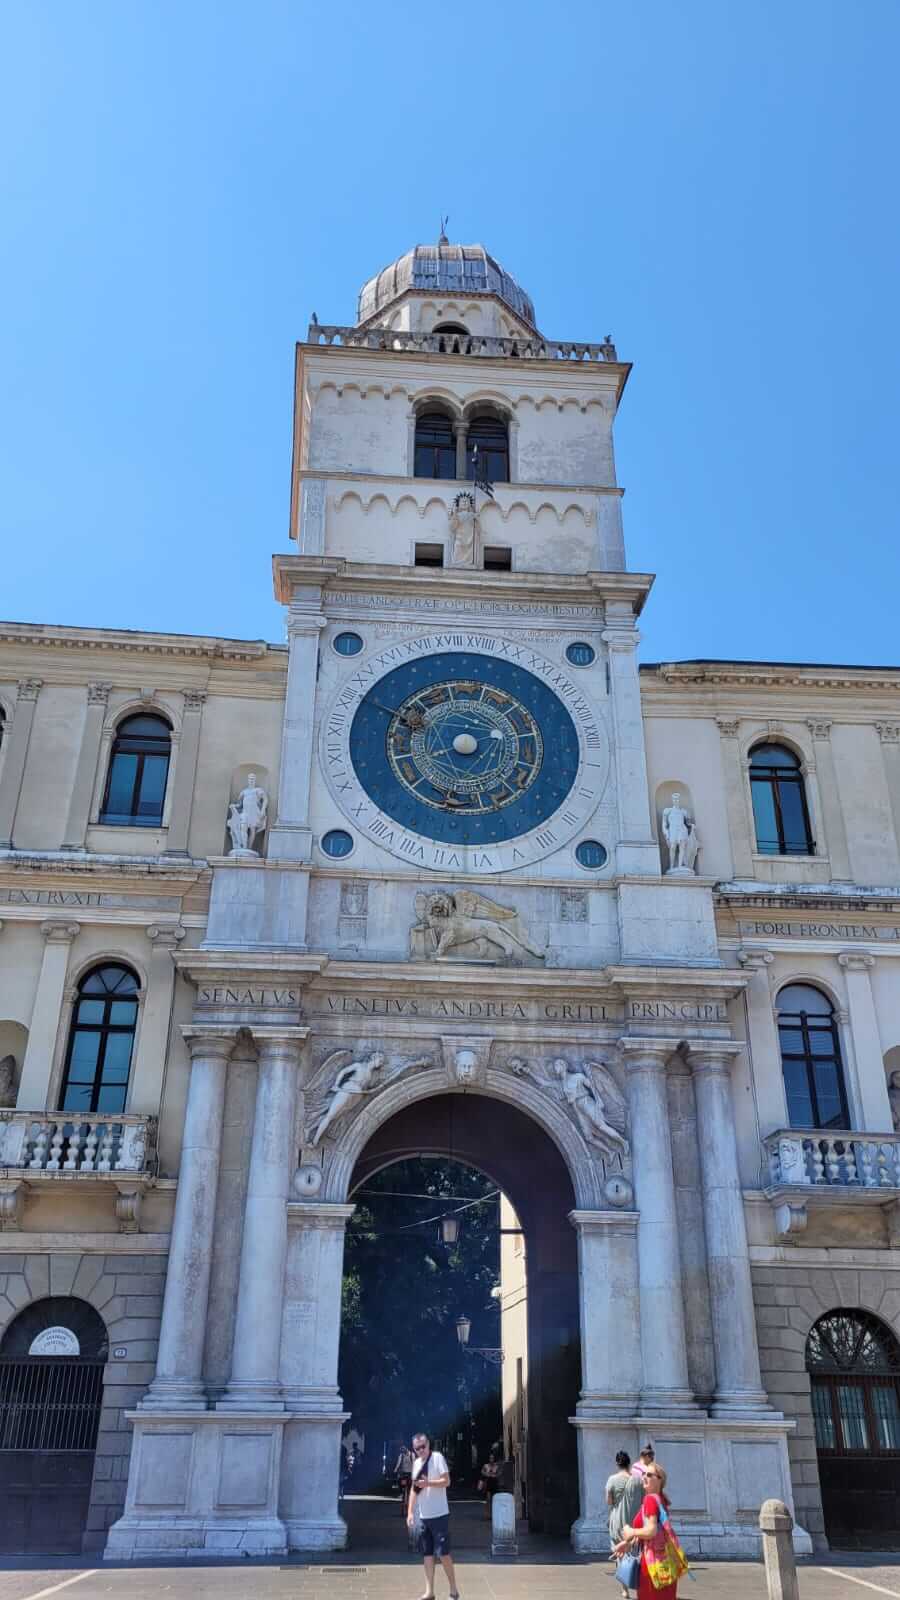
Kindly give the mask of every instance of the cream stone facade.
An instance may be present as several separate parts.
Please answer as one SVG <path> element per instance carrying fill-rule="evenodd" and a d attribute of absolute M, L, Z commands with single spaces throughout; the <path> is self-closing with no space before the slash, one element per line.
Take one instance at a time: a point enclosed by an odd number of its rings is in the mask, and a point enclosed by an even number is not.
<path fill-rule="evenodd" d="M 337 1461 L 345 1412 L 337 1385 L 343 1233 L 363 1176 L 410 1152 L 453 1153 L 496 1178 L 522 1227 L 522 1249 L 504 1249 L 504 1410 L 521 1468 L 518 1495 L 536 1529 L 570 1528 L 576 1549 L 606 1548 L 605 1480 L 615 1453 L 650 1432 L 667 1467 L 685 1545 L 708 1554 L 755 1554 L 758 1505 L 772 1495 L 795 1507 L 799 1550 L 826 1541 L 841 1435 L 839 1370 L 814 1365 L 820 1319 L 839 1312 L 884 1354 L 851 1370 L 843 1388 L 865 1396 L 868 1453 L 900 1466 L 893 1340 L 900 1329 L 900 1147 L 890 1095 L 900 1058 L 900 670 L 690 661 L 637 669 L 638 621 L 653 580 L 627 570 L 611 431 L 629 371 L 611 344 L 554 343 L 538 332 L 530 299 L 482 248 L 442 243 L 414 250 L 365 286 L 354 326 L 313 325 L 297 353 L 291 534 L 297 549 L 273 560 L 288 644 L 10 624 L 0 627 L 0 1163 L 0 1407 L 11 1413 L 51 1330 L 99 1315 L 103 1392 L 96 1445 L 69 1505 L 82 1545 L 114 1557 L 341 1548 Z M 0 1468 L 22 1508 L 20 1548 L 41 1548 L 40 1484 L 13 1482 L 32 1437 L 7 1433 Z"/>

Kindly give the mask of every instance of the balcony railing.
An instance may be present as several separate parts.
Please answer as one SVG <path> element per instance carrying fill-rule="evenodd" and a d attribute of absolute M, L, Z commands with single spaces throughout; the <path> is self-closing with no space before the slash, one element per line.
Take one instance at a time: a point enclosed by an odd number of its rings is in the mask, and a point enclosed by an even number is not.
<path fill-rule="evenodd" d="M 0 1113 L 0 1168 L 13 1169 L 24 1177 L 33 1174 L 147 1174 L 155 1168 L 157 1120 L 146 1116 L 94 1116 L 83 1118 L 57 1113 L 44 1114 L 10 1111 Z"/>
<path fill-rule="evenodd" d="M 614 344 L 609 340 L 596 344 L 545 340 L 537 335 L 509 338 L 489 337 L 478 334 L 411 332 L 392 329 L 316 324 L 309 325 L 307 343 L 414 353 L 462 355 L 466 356 L 577 362 L 616 362 L 618 358 Z"/>
<path fill-rule="evenodd" d="M 858 1190 L 900 1189 L 900 1135 L 859 1133 L 849 1131 L 792 1130 L 773 1133 L 764 1142 L 770 1187 L 776 1188 L 832 1186 Z"/>

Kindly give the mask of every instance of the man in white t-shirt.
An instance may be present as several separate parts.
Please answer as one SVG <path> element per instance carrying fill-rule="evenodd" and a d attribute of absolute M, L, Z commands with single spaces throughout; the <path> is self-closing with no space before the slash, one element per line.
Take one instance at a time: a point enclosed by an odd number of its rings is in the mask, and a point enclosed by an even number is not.
<path fill-rule="evenodd" d="M 413 1437 L 414 1463 L 407 1512 L 407 1525 L 412 1531 L 415 1521 L 419 1523 L 419 1545 L 423 1558 L 427 1590 L 420 1600 L 434 1600 L 435 1558 L 439 1559 L 447 1576 L 450 1588 L 450 1600 L 459 1600 L 454 1565 L 450 1551 L 449 1528 L 449 1509 L 447 1495 L 450 1478 L 447 1462 L 440 1452 L 432 1451 L 428 1436 L 420 1432 Z"/>

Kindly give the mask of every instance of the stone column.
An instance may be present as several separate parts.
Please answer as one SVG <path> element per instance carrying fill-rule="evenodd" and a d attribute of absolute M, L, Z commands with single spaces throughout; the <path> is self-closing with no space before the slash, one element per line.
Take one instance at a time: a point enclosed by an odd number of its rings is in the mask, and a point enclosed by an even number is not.
<path fill-rule="evenodd" d="M 681 1267 L 666 1084 L 666 1062 L 677 1046 L 674 1040 L 624 1038 L 621 1042 L 626 1058 L 636 1204 L 639 1213 L 638 1244 L 641 1343 L 643 1362 L 642 1413 L 674 1416 L 695 1411 L 688 1375 Z"/>
<path fill-rule="evenodd" d="M 716 721 L 720 736 L 720 752 L 726 802 L 734 878 L 738 879 L 755 877 L 753 856 L 756 846 L 752 811 L 748 804 L 747 784 L 738 741 L 739 720 L 717 717 Z"/>
<path fill-rule="evenodd" d="M 294 1203 L 288 1207 L 289 1231 L 281 1341 L 280 1375 L 289 1418 L 285 1431 L 279 1511 L 287 1529 L 291 1549 L 343 1548 L 347 1540 L 346 1526 L 338 1511 L 340 1435 L 346 1416 L 337 1384 L 341 1312 L 341 1293 L 345 1226 L 354 1209 L 352 1205 L 314 1202 Z"/>
<path fill-rule="evenodd" d="M 850 1025 L 857 1071 L 859 1102 L 857 1109 L 861 1131 L 876 1133 L 893 1131 L 893 1123 L 888 1093 L 882 1046 L 870 976 L 876 958 L 870 953 L 858 949 L 839 953 L 838 961 L 845 973 Z"/>
<path fill-rule="evenodd" d="M 831 720 L 820 719 L 806 721 L 814 744 L 818 796 L 825 839 L 817 841 L 817 850 L 821 853 L 827 852 L 830 864 L 832 881 L 851 882 L 852 877 L 845 820 L 837 781 L 831 735 Z"/>
<path fill-rule="evenodd" d="M 111 687 L 109 683 L 92 682 L 87 685 L 87 701 L 76 770 L 71 792 L 67 820 L 62 845 L 63 850 L 80 850 L 84 847 L 96 777 L 105 715 Z"/>
<path fill-rule="evenodd" d="M 150 1410 L 207 1409 L 202 1373 L 227 1068 L 237 1033 L 211 1025 L 194 1025 L 182 1031 L 191 1052 L 191 1069 L 161 1325 L 156 1375 L 140 1408 Z"/>
<path fill-rule="evenodd" d="M 765 948 L 750 947 L 738 951 L 738 960 L 749 976 L 746 997 L 749 1048 L 756 1092 L 761 1138 L 788 1127 L 788 1115 L 775 1010 L 768 971 L 774 962 L 774 954 Z"/>
<path fill-rule="evenodd" d="M 894 722 L 878 721 L 875 725 L 880 740 L 883 765 L 889 797 L 895 838 L 895 853 L 900 858 L 900 723 Z M 900 871 L 900 861 L 894 871 Z"/>
<path fill-rule="evenodd" d="M 456 479 L 465 482 L 467 478 L 467 453 L 466 448 L 467 426 L 462 418 L 453 421 L 453 430 L 456 449 Z"/>
<path fill-rule="evenodd" d="M 651 826 L 643 721 L 636 657 L 639 634 L 632 623 L 603 630 L 602 638 L 607 647 L 620 836 L 617 848 L 617 868 L 622 873 L 642 872 L 657 875 L 661 871 L 659 851 Z"/>
<path fill-rule="evenodd" d="M 715 1369 L 709 1280 L 703 1214 L 702 1188 L 696 1102 L 690 1066 L 680 1050 L 668 1061 L 666 1083 L 680 1248 L 689 1384 L 699 1403 L 707 1407 L 715 1389 Z"/>
<path fill-rule="evenodd" d="M 171 801 L 169 809 L 165 854 L 183 856 L 188 854 L 188 842 L 196 777 L 203 708 L 206 697 L 205 690 L 186 690 L 183 695 L 184 711 L 173 774 Z"/>
<path fill-rule="evenodd" d="M 41 932 L 45 941 L 17 1098 L 17 1109 L 35 1112 L 46 1110 L 66 983 L 70 946 L 80 932 L 80 924 L 53 920 L 41 923 Z"/>
<path fill-rule="evenodd" d="M 151 949 L 147 986 L 140 1023 L 137 1052 L 133 1065 L 127 1112 L 132 1115 L 159 1116 L 166 1061 L 168 1056 L 170 1026 L 176 973 L 173 959 L 186 930 L 177 923 L 152 925 L 145 930 Z"/>
<path fill-rule="evenodd" d="M 309 825 L 310 778 L 312 769 L 315 698 L 320 633 L 327 621 L 318 611 L 321 599 L 320 591 L 316 589 L 308 595 L 292 601 L 288 617 L 289 659 L 282 737 L 276 823 L 269 831 L 268 860 L 309 861 L 311 853 L 311 831 Z"/>
<path fill-rule="evenodd" d="M 739 1043 L 724 1041 L 691 1041 L 688 1046 L 696 1096 L 705 1236 L 717 1384 L 711 1410 L 711 1416 L 756 1415 L 770 1411 L 761 1379 L 748 1245 L 739 1173 L 730 1074 L 731 1059 L 742 1050 Z"/>
<path fill-rule="evenodd" d="M 0 766 L 0 849 L 12 848 L 16 817 L 22 786 L 27 755 L 38 695 L 43 681 L 36 679 L 20 680 L 17 687 L 17 698 L 14 716 L 5 733 L 3 760 Z"/>
<path fill-rule="evenodd" d="M 259 1053 L 256 1103 L 244 1221 L 231 1376 L 221 1407 L 283 1410 L 279 1371 L 288 1233 L 288 1197 L 297 1162 L 296 1127 L 297 1090 L 301 1048 L 308 1035 L 308 1028 L 253 1028 L 253 1036 Z"/>

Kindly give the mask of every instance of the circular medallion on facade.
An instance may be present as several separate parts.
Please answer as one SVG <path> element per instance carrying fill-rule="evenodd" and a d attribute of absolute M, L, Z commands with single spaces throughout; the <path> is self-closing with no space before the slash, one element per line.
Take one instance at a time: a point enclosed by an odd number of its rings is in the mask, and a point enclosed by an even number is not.
<path fill-rule="evenodd" d="M 322 1168 L 313 1164 L 307 1164 L 298 1168 L 294 1177 L 294 1189 L 302 1197 L 309 1198 L 318 1193 L 321 1188 L 323 1180 Z"/>
<path fill-rule="evenodd" d="M 439 871 L 501 871 L 539 861 L 568 842 L 594 811 L 605 787 L 609 761 L 607 736 L 595 709 L 564 671 L 529 648 L 479 634 L 472 648 L 449 649 L 445 646 L 467 643 L 467 636 L 440 634 L 392 646 L 361 664 L 344 685 L 326 717 L 322 741 L 322 761 L 334 796 L 358 830 L 399 856 Z"/>
<path fill-rule="evenodd" d="M 57 1325 L 45 1329 L 32 1340 L 27 1353 L 31 1356 L 79 1356 L 81 1352 L 79 1341 L 75 1333 L 63 1326 Z"/>
<path fill-rule="evenodd" d="M 604 1189 L 605 1197 L 610 1205 L 619 1208 L 631 1206 L 633 1199 L 633 1188 L 630 1182 L 620 1175 L 614 1175 L 607 1179 Z"/>

